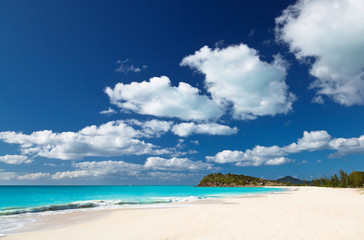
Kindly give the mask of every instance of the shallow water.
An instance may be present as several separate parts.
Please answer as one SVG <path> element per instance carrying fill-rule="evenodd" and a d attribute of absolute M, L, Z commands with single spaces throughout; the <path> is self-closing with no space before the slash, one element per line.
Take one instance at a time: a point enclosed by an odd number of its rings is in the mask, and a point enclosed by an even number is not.
<path fill-rule="evenodd" d="M 217 187 L 211 188 L 187 186 L 0 186 L 0 237 L 7 232 L 19 228 L 28 223 L 34 220 L 34 216 L 40 215 L 57 214 L 72 211 L 80 211 L 92 209 L 117 208 L 141 206 L 156 206 L 164 203 L 193 201 L 194 200 L 210 198 L 217 198 L 229 196 L 258 194 L 284 191 L 280 188 L 231 188 Z"/>

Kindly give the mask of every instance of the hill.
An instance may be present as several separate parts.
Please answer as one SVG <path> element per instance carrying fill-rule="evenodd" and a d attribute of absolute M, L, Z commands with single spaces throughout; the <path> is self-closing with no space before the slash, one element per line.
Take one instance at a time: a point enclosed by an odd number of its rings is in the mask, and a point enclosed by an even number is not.
<path fill-rule="evenodd" d="M 303 180 L 296 178 L 290 177 L 292 176 L 285 176 L 287 177 L 280 178 L 276 180 L 276 181 L 289 183 L 295 185 L 306 185 L 306 184 Z M 310 182 L 307 182 L 308 185 L 310 185 Z"/>
<path fill-rule="evenodd" d="M 217 173 L 213 174 L 210 174 L 204 177 L 197 186 L 198 187 L 247 187 L 270 186 L 284 186 L 289 185 L 288 183 L 271 180 L 249 176 L 232 174 L 229 173 L 224 175 L 221 173 Z"/>

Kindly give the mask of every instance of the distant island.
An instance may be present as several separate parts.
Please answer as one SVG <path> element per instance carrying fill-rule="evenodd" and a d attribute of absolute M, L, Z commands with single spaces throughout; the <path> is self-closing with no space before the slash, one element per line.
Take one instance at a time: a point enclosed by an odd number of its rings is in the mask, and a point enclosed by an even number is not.
<path fill-rule="evenodd" d="M 289 176 L 284 177 L 276 180 L 268 180 L 263 178 L 259 178 L 251 176 L 233 174 L 229 173 L 228 174 L 216 173 L 210 174 L 203 177 L 197 187 L 251 187 L 274 186 L 307 186 L 330 187 L 364 187 L 364 172 L 354 171 L 349 175 L 341 169 L 338 177 L 336 174 L 330 177 L 322 177 L 308 181 L 303 180 Z"/>

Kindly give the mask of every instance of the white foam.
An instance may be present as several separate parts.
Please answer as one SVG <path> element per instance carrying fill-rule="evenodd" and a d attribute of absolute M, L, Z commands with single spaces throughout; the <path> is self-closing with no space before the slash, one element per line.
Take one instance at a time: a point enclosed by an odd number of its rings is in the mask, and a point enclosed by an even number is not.
<path fill-rule="evenodd" d="M 60 206 L 60 210 L 46 210 L 50 206 L 39 207 L 41 208 L 31 208 L 23 209 L 24 212 L 12 215 L 0 216 L 0 237 L 6 236 L 6 233 L 13 233 L 17 229 L 22 227 L 26 224 L 30 222 L 34 222 L 37 217 L 41 216 L 54 215 L 78 212 L 91 211 L 96 210 L 126 208 L 154 208 L 177 207 L 173 204 L 172 206 L 170 203 L 187 202 L 205 199 L 201 197 L 190 196 L 188 197 L 165 197 L 151 198 L 151 201 L 143 202 L 144 201 L 139 202 L 134 200 L 129 201 L 115 200 L 103 200 L 83 201 L 79 201 L 71 203 L 78 205 L 94 204 L 94 207 L 80 208 L 72 208 L 68 209 L 64 206 L 68 205 L 56 205 L 55 209 Z M 43 207 L 45 210 L 41 211 Z M 35 209 L 38 211 L 31 211 Z"/>

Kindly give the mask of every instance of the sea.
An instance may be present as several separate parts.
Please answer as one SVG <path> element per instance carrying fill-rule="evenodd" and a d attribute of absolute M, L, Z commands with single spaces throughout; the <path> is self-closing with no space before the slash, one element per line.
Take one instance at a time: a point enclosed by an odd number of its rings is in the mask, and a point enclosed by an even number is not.
<path fill-rule="evenodd" d="M 36 217 L 43 215 L 60 214 L 68 212 L 87 211 L 99 209 L 124 208 L 153 207 L 166 207 L 173 205 L 169 203 L 194 201 L 203 199 L 218 198 L 241 195 L 249 195 L 271 193 L 285 191 L 281 188 L 241 187 L 205 187 L 183 186 L 81 186 L 40 186 L 0 186 L 0 237 L 9 233 L 13 233 L 28 223 L 35 221 Z"/>

